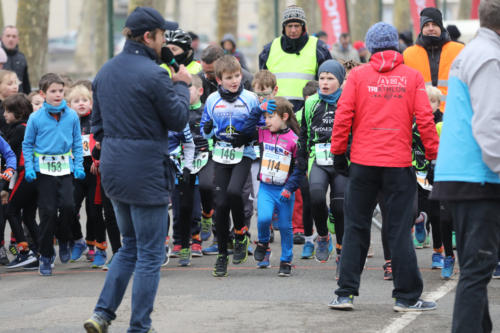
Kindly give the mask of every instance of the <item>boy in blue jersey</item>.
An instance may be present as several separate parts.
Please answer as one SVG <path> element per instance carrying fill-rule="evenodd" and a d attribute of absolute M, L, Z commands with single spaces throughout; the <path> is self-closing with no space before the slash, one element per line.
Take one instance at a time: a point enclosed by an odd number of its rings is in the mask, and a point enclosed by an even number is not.
<path fill-rule="evenodd" d="M 244 89 L 241 83 L 242 78 L 241 67 L 237 59 L 231 55 L 226 55 L 216 61 L 214 67 L 219 90 L 211 94 L 206 100 L 205 107 L 200 125 L 202 134 L 207 138 L 213 137 L 215 141 L 212 155 L 212 159 L 215 163 L 215 174 L 214 183 L 215 187 L 216 227 L 216 234 L 218 241 L 218 254 L 213 274 L 217 277 L 227 276 L 228 251 L 227 246 L 229 238 L 229 212 L 232 214 L 235 234 L 233 264 L 239 264 L 246 261 L 249 242 L 248 229 L 245 225 L 244 207 L 242 193 L 242 189 L 249 174 L 252 162 L 256 157 L 252 144 L 255 138 L 239 134 L 252 108 L 260 106 L 257 96 L 251 92 Z"/>
<path fill-rule="evenodd" d="M 29 182 L 37 181 L 39 214 L 40 218 L 39 241 L 40 247 L 39 274 L 47 276 L 52 274 L 52 265 L 55 259 L 53 244 L 57 220 L 61 225 L 57 227 L 61 230 L 69 230 L 72 221 L 74 206 L 72 173 L 76 179 L 82 179 L 86 176 L 83 167 L 83 152 L 79 118 L 76 112 L 68 107 L 64 99 L 64 82 L 59 75 L 52 73 L 43 75 L 39 83 L 40 93 L 45 100 L 42 108 L 31 115 L 28 121 L 22 146 L 25 162 L 25 179 Z M 59 241 L 59 254 L 62 263 L 66 263 L 70 258 L 68 238 L 69 233 L 62 232 L 58 235 Z M 58 209 L 60 213 L 58 219 Z"/>

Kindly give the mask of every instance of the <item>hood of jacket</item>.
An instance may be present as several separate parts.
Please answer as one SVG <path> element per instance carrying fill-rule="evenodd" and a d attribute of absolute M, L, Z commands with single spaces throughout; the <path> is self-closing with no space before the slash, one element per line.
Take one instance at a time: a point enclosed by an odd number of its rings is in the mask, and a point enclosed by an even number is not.
<path fill-rule="evenodd" d="M 229 33 L 228 33 L 224 35 L 222 40 L 221 41 L 221 45 L 222 47 L 225 41 L 230 41 L 233 45 L 233 49 L 237 48 L 236 47 L 236 40 L 233 34 Z"/>
<path fill-rule="evenodd" d="M 397 51 L 388 50 L 384 51 L 378 52 L 372 55 L 369 62 L 372 67 L 378 72 L 387 72 L 392 70 L 398 66 L 403 63 L 403 56 Z"/>

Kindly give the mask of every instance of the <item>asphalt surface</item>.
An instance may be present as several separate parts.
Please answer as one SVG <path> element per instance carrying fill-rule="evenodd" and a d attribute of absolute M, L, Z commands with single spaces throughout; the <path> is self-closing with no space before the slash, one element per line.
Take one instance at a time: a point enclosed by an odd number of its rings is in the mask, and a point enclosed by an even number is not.
<path fill-rule="evenodd" d="M 278 232 L 272 245 L 273 255 L 271 262 L 273 267 L 269 269 L 256 269 L 253 257 L 249 257 L 246 263 L 236 266 L 230 264 L 228 278 L 213 278 L 211 273 L 216 256 L 193 258 L 191 267 L 177 267 L 177 259 L 171 259 L 169 264 L 162 269 L 159 288 L 152 317 L 153 325 L 158 332 L 222 332 L 226 331 L 251 332 L 450 332 L 457 274 L 448 283 L 440 279 L 440 270 L 430 270 L 432 249 L 416 250 L 424 281 L 424 298 L 437 300 L 438 310 L 417 314 L 402 314 L 393 312 L 392 282 L 383 280 L 383 256 L 379 229 L 372 227 L 372 245 L 375 256 L 368 259 L 362 278 L 360 296 L 355 298 L 355 310 L 350 312 L 333 311 L 327 307 L 336 287 L 334 258 L 324 265 L 313 260 L 300 260 L 301 244 L 294 247 L 295 265 L 290 278 L 277 277 L 280 249 Z M 31 332 L 83 332 L 83 323 L 91 314 L 103 285 L 106 272 L 90 268 L 90 263 L 83 259 L 75 263 L 61 264 L 58 258 L 52 277 L 39 277 L 38 272 L 8 271 L 0 265 L 0 332 L 10 333 Z M 110 327 L 109 333 L 126 332 L 131 310 L 130 285 L 125 297 L 117 313 L 117 318 Z M 496 332 L 500 331 L 500 280 L 492 280 L 489 287 L 490 308 Z M 253 238 L 256 238 L 255 222 L 253 224 Z M 7 226 L 6 235 L 10 232 Z"/>

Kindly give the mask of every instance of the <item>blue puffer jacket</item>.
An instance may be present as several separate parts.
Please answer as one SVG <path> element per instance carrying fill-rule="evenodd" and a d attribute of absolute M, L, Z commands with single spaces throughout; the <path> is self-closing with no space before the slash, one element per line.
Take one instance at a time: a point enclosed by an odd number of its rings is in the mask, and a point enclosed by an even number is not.
<path fill-rule="evenodd" d="M 168 130 L 180 131 L 186 126 L 189 115 L 189 91 L 187 85 L 182 82 L 173 83 L 164 69 L 157 65 L 155 51 L 142 44 L 128 40 L 125 45 L 123 52 L 106 63 L 98 73 L 93 83 L 93 96 L 92 131 L 97 141 L 102 141 L 102 146 L 100 168 L 104 190 L 111 199 L 134 205 L 163 205 L 169 202 L 169 192 L 173 187 L 175 171 L 171 165 L 168 153 Z"/>

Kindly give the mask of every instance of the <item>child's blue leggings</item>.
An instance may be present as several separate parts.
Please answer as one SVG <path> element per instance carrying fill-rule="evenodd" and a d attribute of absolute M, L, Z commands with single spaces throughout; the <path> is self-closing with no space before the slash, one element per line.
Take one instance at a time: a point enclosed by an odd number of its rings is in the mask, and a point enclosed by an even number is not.
<path fill-rule="evenodd" d="M 278 214 L 278 222 L 281 239 L 281 244 L 282 252 L 280 261 L 291 262 L 293 258 L 293 241 L 292 218 L 295 194 L 292 194 L 291 198 L 284 202 L 280 201 L 280 194 L 283 188 L 283 186 L 272 185 L 261 182 L 260 185 L 258 195 L 258 238 L 260 243 L 267 243 L 270 239 L 270 228 L 274 211 L 276 210 Z"/>

